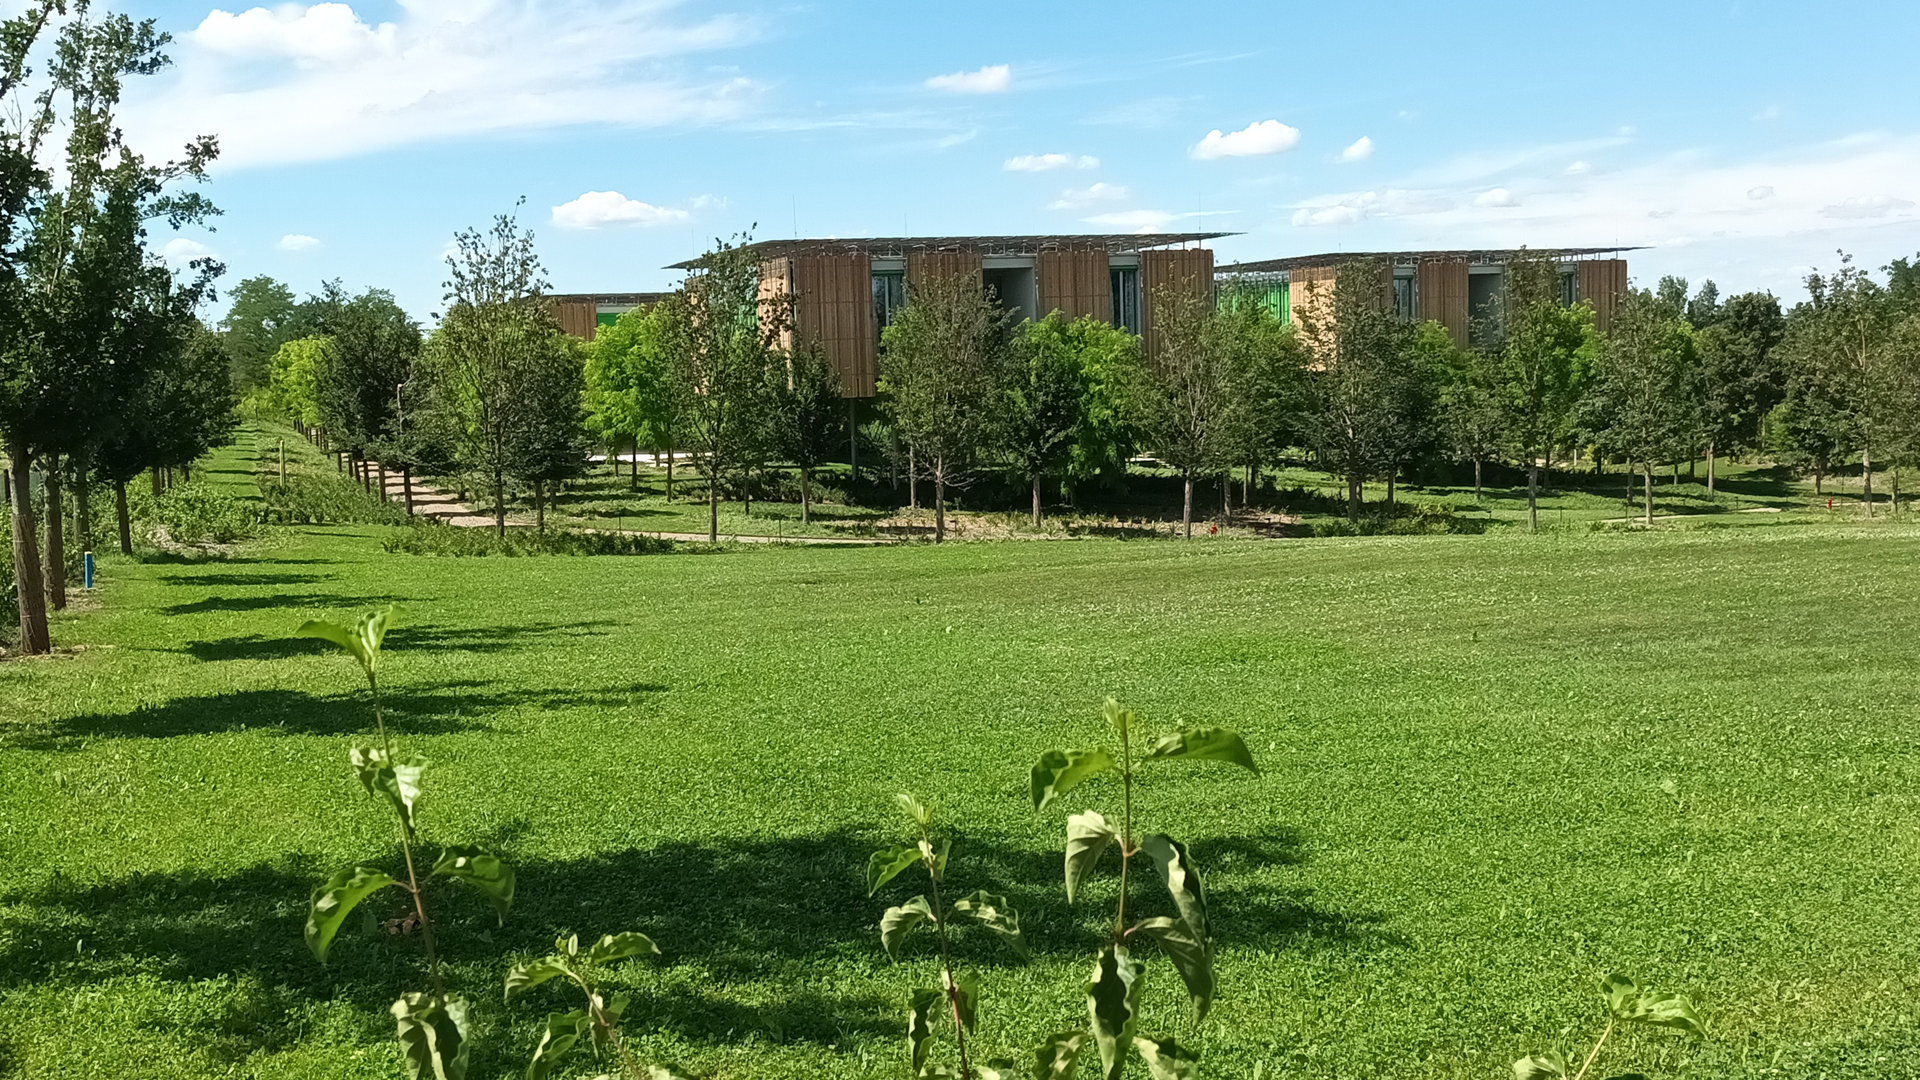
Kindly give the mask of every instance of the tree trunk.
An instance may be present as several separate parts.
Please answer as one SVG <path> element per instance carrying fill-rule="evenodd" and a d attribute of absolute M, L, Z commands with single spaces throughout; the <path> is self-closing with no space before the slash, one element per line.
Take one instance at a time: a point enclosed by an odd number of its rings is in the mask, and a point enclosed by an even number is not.
<path fill-rule="evenodd" d="M 674 470 L 674 452 L 670 443 L 667 449 L 666 482 L 665 491 L 666 501 L 671 502 L 673 498 Z"/>
<path fill-rule="evenodd" d="M 126 492 L 126 485 L 124 481 L 116 481 L 115 485 L 117 525 L 120 550 L 123 555 L 129 556 L 133 554 L 131 540 L 130 517 Z"/>
<path fill-rule="evenodd" d="M 1652 467 L 1650 461 L 1643 465 L 1643 473 L 1645 486 L 1644 511 L 1644 522 L 1646 526 L 1651 527 L 1653 523 L 1653 498 Z"/>
<path fill-rule="evenodd" d="M 1482 500 L 1482 460 L 1476 456 L 1473 460 L 1474 476 L 1474 495 L 1476 503 Z"/>
<path fill-rule="evenodd" d="M 709 530 L 709 543 L 717 543 L 717 521 L 719 490 L 719 481 L 717 469 L 709 472 L 708 476 Z"/>
<path fill-rule="evenodd" d="M 850 483 L 857 483 L 859 470 L 858 455 L 858 434 L 856 408 L 856 400 L 848 397 L 848 421 L 849 437 Z"/>
<path fill-rule="evenodd" d="M 1222 513 L 1223 519 L 1231 516 L 1231 471 L 1223 473 L 1222 482 L 1223 486 L 1222 495 Z"/>
<path fill-rule="evenodd" d="M 935 493 L 936 531 L 935 542 L 940 543 L 944 541 L 945 531 L 944 488 L 944 470 L 937 470 L 934 477 Z"/>
<path fill-rule="evenodd" d="M 1716 462 L 1714 441 L 1709 440 L 1706 447 L 1707 483 L 1708 495 L 1711 500 L 1715 497 Z"/>
<path fill-rule="evenodd" d="M 1193 477 L 1190 469 L 1183 473 L 1183 514 L 1182 521 L 1185 538 L 1190 540 L 1192 536 Z"/>
<path fill-rule="evenodd" d="M 413 494 L 411 484 L 411 476 L 410 465 L 402 465 L 402 479 L 403 493 L 407 515 L 411 518 L 415 515 Z"/>
<path fill-rule="evenodd" d="M 1362 479 L 1359 473 L 1351 471 L 1346 474 L 1348 494 L 1348 516 L 1350 523 L 1357 525 L 1361 514 L 1363 503 Z"/>
<path fill-rule="evenodd" d="M 533 484 L 532 491 L 537 523 L 537 531 L 543 535 L 545 531 L 546 517 L 544 481 L 535 480 Z"/>
<path fill-rule="evenodd" d="M 1037 529 L 1041 527 L 1042 519 L 1041 478 L 1040 473 L 1034 472 L 1031 478 L 1031 505 L 1033 526 Z"/>
<path fill-rule="evenodd" d="M 1397 468 L 1389 470 L 1387 490 L 1387 504 L 1389 508 L 1395 507 L 1396 501 L 1396 494 Z"/>
<path fill-rule="evenodd" d="M 633 442 L 632 456 L 630 460 L 630 490 L 638 491 L 638 475 L 637 471 L 639 451 L 639 444 L 637 436 Z"/>
<path fill-rule="evenodd" d="M 1873 466 L 1870 446 L 1862 448 L 1863 478 L 1863 499 L 1866 505 L 1867 515 L 1870 519 L 1874 514 L 1874 503 L 1872 485 Z M 53 496 L 54 488 L 50 485 L 49 489 L 50 505 Z"/>
<path fill-rule="evenodd" d="M 1537 531 L 1538 518 L 1537 509 L 1538 475 L 1539 471 L 1537 459 L 1529 453 L 1528 466 L 1528 509 L 1529 531 Z"/>
<path fill-rule="evenodd" d="M 157 500 L 162 494 L 162 486 L 161 481 L 160 470 L 157 466 L 150 469 L 151 489 L 153 497 Z"/>
<path fill-rule="evenodd" d="M 1251 506 L 1251 494 L 1256 481 L 1257 465 L 1249 463 L 1246 467 L 1245 482 L 1243 486 L 1243 497 L 1242 501 L 1243 507 Z"/>
<path fill-rule="evenodd" d="M 810 488 L 811 468 L 803 466 L 799 469 L 802 499 L 802 525 L 810 524 Z"/>
<path fill-rule="evenodd" d="M 65 555 L 65 518 L 61 471 L 62 460 L 58 454 L 49 454 L 46 460 L 44 485 L 46 504 L 46 568 L 45 583 L 48 601 L 54 611 L 64 610 L 67 605 Z"/>
<path fill-rule="evenodd" d="M 76 473 L 76 523 L 77 541 L 83 553 L 93 550 L 93 522 L 91 512 L 91 483 L 89 470 L 83 465 Z"/>
<path fill-rule="evenodd" d="M 504 481 L 501 471 L 496 468 L 492 477 L 492 483 L 493 505 L 497 538 L 504 539 L 505 526 Z"/>
<path fill-rule="evenodd" d="M 28 655 L 50 653 L 43 579 L 41 578 L 36 525 L 31 507 L 29 459 L 25 451 L 10 447 L 10 462 L 13 481 L 12 533 L 13 555 L 20 620 L 20 647 Z"/>
<path fill-rule="evenodd" d="M 917 511 L 918 507 L 917 498 L 917 463 L 915 451 L 909 447 L 908 477 L 909 493 L 909 509 Z"/>
<path fill-rule="evenodd" d="M 1814 470 L 1814 479 L 1816 496 L 1822 495 L 1823 475 L 1823 468 L 1816 463 Z"/>

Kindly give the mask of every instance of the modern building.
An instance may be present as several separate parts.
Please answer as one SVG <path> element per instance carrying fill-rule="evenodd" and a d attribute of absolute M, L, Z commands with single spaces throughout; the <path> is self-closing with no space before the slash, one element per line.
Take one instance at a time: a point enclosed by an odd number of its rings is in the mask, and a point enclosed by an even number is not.
<path fill-rule="evenodd" d="M 747 250 L 761 262 L 763 292 L 793 295 L 795 332 L 818 341 L 836 366 L 847 398 L 869 398 L 876 393 L 877 355 L 881 332 L 905 302 L 909 286 L 938 275 L 978 274 L 1004 305 L 1026 318 L 1039 319 L 1057 310 L 1072 319 L 1087 315 L 1150 336 L 1151 313 L 1144 299 L 1160 287 L 1187 282 L 1209 289 L 1214 273 L 1213 252 L 1200 245 L 1225 233 L 1168 233 L 1136 235 L 1054 235 L 773 240 L 748 245 Z M 675 264 L 671 269 L 696 270 L 698 259 Z"/>
<path fill-rule="evenodd" d="M 1406 320 L 1436 321 L 1444 325 L 1461 348 L 1477 343 L 1487 327 L 1497 325 L 1495 304 L 1503 295 L 1506 266 L 1523 251 L 1507 249 L 1434 251 L 1330 253 L 1239 263 L 1218 268 L 1216 278 L 1263 292 L 1267 304 L 1289 323 L 1315 310 L 1331 310 L 1335 278 L 1342 266 L 1365 260 L 1382 268 L 1381 299 Z M 1593 305 L 1597 327 L 1605 330 L 1627 285 L 1627 263 L 1618 256 L 1634 247 L 1531 249 L 1525 253 L 1552 258 L 1559 263 L 1563 301 L 1569 305 L 1585 301 Z"/>
<path fill-rule="evenodd" d="M 626 293 L 574 294 L 549 294 L 547 298 L 562 329 L 567 334 L 587 340 L 593 340 L 599 326 L 611 325 L 621 314 L 639 307 L 649 306 L 670 294 L 659 292 L 631 292 Z"/>

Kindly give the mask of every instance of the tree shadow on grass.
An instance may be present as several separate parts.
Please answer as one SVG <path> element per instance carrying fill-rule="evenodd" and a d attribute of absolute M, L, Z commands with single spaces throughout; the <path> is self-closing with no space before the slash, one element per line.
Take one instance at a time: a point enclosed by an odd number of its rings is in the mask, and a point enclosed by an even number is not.
<path fill-rule="evenodd" d="M 618 625 L 610 620 L 570 623 L 543 623 L 485 627 L 399 626 L 390 631 L 383 644 L 383 651 L 402 651 L 420 649 L 443 649 L 465 652 L 501 652 L 520 647 L 524 639 L 599 636 L 599 628 Z M 323 653 L 334 647 L 319 639 L 292 636 L 293 623 L 284 635 L 247 634 L 186 643 L 181 649 L 204 663 L 241 660 L 277 660 Z"/>
<path fill-rule="evenodd" d="M 178 574 L 161 575 L 158 579 L 163 584 L 181 586 L 270 586 L 320 583 L 331 579 L 327 576 L 304 573 L 274 573 L 244 574 L 211 573 L 198 575 Z"/>
<path fill-rule="evenodd" d="M 403 599 L 389 595 L 367 596 L 344 596 L 314 593 L 277 593 L 272 595 L 247 597 L 213 596 L 157 609 L 160 614 L 172 616 L 216 612 L 245 612 L 277 609 L 326 610 L 342 608 L 365 607 L 397 602 Z"/>
<path fill-rule="evenodd" d="M 452 959 L 454 983 L 509 1025 L 532 1027 L 539 1001 L 503 1016 L 494 1002 L 507 967 L 549 949 L 556 936 L 639 930 L 654 938 L 665 955 L 617 975 L 635 994 L 630 1030 L 670 1032 L 722 1046 L 754 1033 L 778 1043 L 837 1044 L 853 1032 L 882 1038 L 899 1032 L 898 1002 L 876 991 L 888 963 L 876 934 L 880 912 L 919 893 L 923 883 L 913 870 L 869 899 L 863 873 L 876 836 L 843 829 L 801 836 L 679 840 L 574 859 L 513 859 L 510 835 L 497 848 L 517 865 L 516 903 L 501 927 L 478 894 L 436 883 L 428 896 L 442 953 Z M 404 912 L 405 895 L 397 889 L 378 894 L 348 921 L 325 968 L 308 956 L 301 935 L 309 891 L 330 867 L 291 852 L 277 860 L 223 873 L 186 870 L 82 886 L 63 879 L 0 899 L 0 987 L 89 985 L 134 973 L 176 984 L 227 977 L 261 988 L 263 1002 L 239 1041 L 274 1039 L 279 1017 L 296 1017 L 307 1000 L 342 999 L 381 1019 L 394 996 L 423 982 L 416 938 L 387 936 L 381 923 Z M 1249 886 L 1247 880 L 1301 859 L 1299 837 L 1284 834 L 1228 837 L 1195 850 L 1222 863 L 1212 905 L 1221 915 L 1221 945 L 1269 950 L 1378 949 L 1399 944 L 1375 926 L 1381 918 L 1321 910 L 1285 888 Z M 1102 936 L 1106 909 L 1096 896 L 1070 910 L 1061 895 L 1059 853 L 991 837 L 957 836 L 947 886 L 955 896 L 980 888 L 1005 893 L 1020 911 L 1027 938 L 1043 961 L 1082 960 Z M 958 929 L 952 943 L 963 965 L 997 967 L 1017 963 L 991 933 L 972 927 Z M 934 946 L 923 930 L 902 953 L 924 961 Z M 844 990 L 819 990 L 821 973 L 830 969 Z M 389 850 L 366 865 L 398 867 L 399 853 Z"/>

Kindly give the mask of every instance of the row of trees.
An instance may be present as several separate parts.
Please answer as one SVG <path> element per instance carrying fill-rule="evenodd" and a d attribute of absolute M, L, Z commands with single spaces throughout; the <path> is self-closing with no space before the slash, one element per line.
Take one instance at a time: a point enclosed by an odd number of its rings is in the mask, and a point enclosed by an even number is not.
<path fill-rule="evenodd" d="M 92 14 L 85 0 L 39 0 L 0 24 L 0 95 L 17 105 L 0 116 L 0 438 L 9 462 L 10 528 L 24 652 L 48 652 L 47 607 L 65 605 L 68 499 L 76 496 L 78 543 L 91 546 L 90 486 L 103 480 L 117 489 L 122 547 L 130 547 L 125 484 L 147 469 L 187 465 L 231 432 L 232 401 L 224 353 L 195 317 L 221 267 L 203 258 L 178 276 L 147 249 L 147 228 L 157 220 L 174 228 L 205 222 L 217 212 L 204 197 L 179 186 L 202 179 L 218 148 L 211 136 L 195 140 L 178 159 L 154 164 L 125 143 L 115 117 L 127 79 L 161 71 L 169 38 L 148 21 Z M 44 553 L 33 495 L 37 477 L 46 510 Z"/>

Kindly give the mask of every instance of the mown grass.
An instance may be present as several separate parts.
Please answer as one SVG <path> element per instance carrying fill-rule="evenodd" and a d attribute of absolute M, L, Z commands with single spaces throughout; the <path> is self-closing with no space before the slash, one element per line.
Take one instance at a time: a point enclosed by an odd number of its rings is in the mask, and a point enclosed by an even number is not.
<path fill-rule="evenodd" d="M 1223 986 L 1208 1022 L 1193 1029 L 1171 969 L 1152 965 L 1150 1026 L 1196 1044 L 1213 1077 L 1495 1077 L 1569 1026 L 1594 1027 L 1596 979 L 1611 969 L 1694 994 L 1711 1020 L 1708 1042 L 1630 1036 L 1607 1071 L 1688 1077 L 1910 1077 L 1917 1051 L 1920 776 L 1912 740 L 1920 530 L 1855 524 L 1746 529 L 1269 542 L 990 544 L 864 549 L 771 548 L 700 558 L 419 559 L 382 553 L 380 527 L 291 527 L 232 559 L 105 563 L 100 606 L 56 621 L 56 640 L 84 650 L 0 670 L 0 1072 L 23 1077 L 398 1076 L 386 1004 L 421 981 L 408 944 L 350 927 L 322 969 L 299 938 L 308 889 L 338 865 L 397 860 L 390 821 L 351 778 L 344 754 L 370 727 L 351 662 L 289 632 L 303 619 L 401 601 L 413 622 L 389 640 L 388 699 L 404 743 L 431 758 L 420 815 L 427 842 L 490 842 L 518 862 L 521 895 L 503 928 L 473 895 L 436 892 L 456 981 L 477 999 L 475 1077 L 514 1076 L 558 995 L 504 1006 L 497 991 L 506 967 L 568 932 L 646 931 L 667 955 L 624 971 L 640 1053 L 737 1078 L 903 1077 L 902 1000 L 935 970 L 924 938 L 889 964 L 875 932 L 881 908 L 910 894 L 864 896 L 864 857 L 899 832 L 894 791 L 922 793 L 955 835 L 953 887 L 1004 889 L 1022 911 L 1038 958 L 1020 966 L 987 939 L 959 943 L 988 986 L 981 1048 L 1012 1051 L 1083 1016 L 1080 985 L 1112 896 L 1110 881 L 1069 910 L 1058 882 L 1064 813 L 1029 811 L 1024 770 L 1043 748 L 1102 740 L 1097 703 L 1113 693 L 1154 722 L 1228 723 L 1245 731 L 1266 773 L 1172 766 L 1147 776 L 1139 814 L 1192 845 L 1214 894 Z M 1075 807 L 1116 796 L 1094 784 Z"/>

